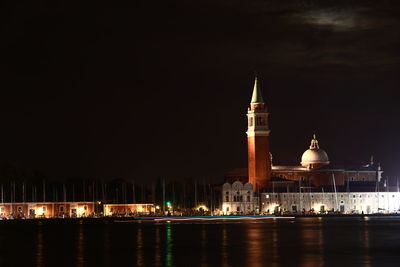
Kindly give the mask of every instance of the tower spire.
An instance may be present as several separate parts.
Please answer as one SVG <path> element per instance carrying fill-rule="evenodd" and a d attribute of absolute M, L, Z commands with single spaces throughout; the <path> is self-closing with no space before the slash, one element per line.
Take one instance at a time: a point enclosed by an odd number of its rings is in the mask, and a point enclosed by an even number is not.
<path fill-rule="evenodd" d="M 264 101 L 261 92 L 257 76 L 255 76 L 254 86 L 252 96 L 251 103 L 264 103 Z"/>

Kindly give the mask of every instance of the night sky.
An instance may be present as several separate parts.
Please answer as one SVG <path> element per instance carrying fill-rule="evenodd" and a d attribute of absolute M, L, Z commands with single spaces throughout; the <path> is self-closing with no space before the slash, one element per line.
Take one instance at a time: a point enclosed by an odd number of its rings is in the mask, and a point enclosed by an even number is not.
<path fill-rule="evenodd" d="M 246 114 L 252 92 L 254 72 L 258 73 L 262 90 L 270 112 L 271 148 L 275 164 L 299 164 L 302 153 L 308 148 L 312 134 L 316 131 L 321 148 L 325 149 L 334 164 L 364 164 L 372 154 L 390 177 L 400 176 L 400 93 L 400 1 L 248 1 L 208 0 L 201 1 L 132 1 L 130 5 L 118 8 L 96 5 L 85 6 L 68 1 L 55 5 L 15 1 L 14 6 L 1 7 L 0 78 L 0 163 L 13 162 L 25 168 L 39 169 L 50 176 L 67 178 L 74 176 L 147 180 L 161 176 L 170 178 L 207 177 L 220 181 L 226 171 L 247 165 Z"/>

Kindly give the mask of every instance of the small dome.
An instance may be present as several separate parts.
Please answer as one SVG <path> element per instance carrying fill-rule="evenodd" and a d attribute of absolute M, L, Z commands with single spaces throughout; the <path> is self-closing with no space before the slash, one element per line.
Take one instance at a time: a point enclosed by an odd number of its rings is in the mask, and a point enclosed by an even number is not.
<path fill-rule="evenodd" d="M 319 148 L 319 145 L 315 135 L 315 133 L 311 142 L 310 148 L 303 153 L 301 160 L 301 165 L 304 167 L 313 168 L 329 164 L 329 159 L 327 153 L 323 150 Z"/>

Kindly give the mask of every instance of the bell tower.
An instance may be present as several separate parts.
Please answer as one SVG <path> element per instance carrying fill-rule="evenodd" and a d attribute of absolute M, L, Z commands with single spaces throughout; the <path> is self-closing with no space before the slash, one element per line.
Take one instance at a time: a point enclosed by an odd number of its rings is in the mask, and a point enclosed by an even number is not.
<path fill-rule="evenodd" d="M 268 125 L 268 115 L 267 108 L 263 99 L 257 77 L 255 77 L 254 87 L 251 102 L 247 112 L 248 122 L 247 136 L 248 144 L 248 169 L 249 183 L 253 185 L 253 190 L 256 191 L 257 189 L 261 190 L 270 185 L 271 171 L 271 159 L 269 145 L 269 137 L 270 131 Z"/>

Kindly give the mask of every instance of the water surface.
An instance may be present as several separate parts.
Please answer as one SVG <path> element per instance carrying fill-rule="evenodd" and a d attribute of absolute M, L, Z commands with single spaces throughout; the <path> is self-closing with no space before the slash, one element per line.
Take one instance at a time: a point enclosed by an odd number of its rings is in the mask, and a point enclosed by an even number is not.
<path fill-rule="evenodd" d="M 107 223 L 75 223 L 41 224 L 36 223 L 0 224 L 0 266 L 400 266 L 400 218 L 303 218 L 296 219 L 232 222 L 194 223 L 131 223 L 127 222 Z"/>

